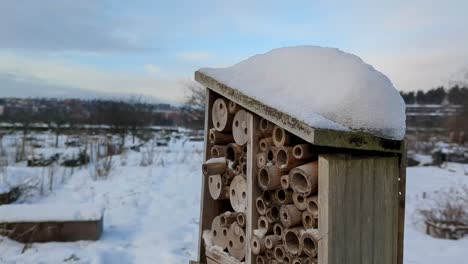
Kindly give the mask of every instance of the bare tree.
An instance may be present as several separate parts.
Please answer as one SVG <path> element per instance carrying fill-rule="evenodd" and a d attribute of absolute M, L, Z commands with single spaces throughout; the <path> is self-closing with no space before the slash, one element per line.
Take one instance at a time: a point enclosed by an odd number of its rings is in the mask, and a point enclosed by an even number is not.
<path fill-rule="evenodd" d="M 204 115 L 206 101 L 206 97 L 205 88 L 194 81 L 189 81 L 184 84 L 186 94 L 185 103 L 183 108 L 184 120 L 188 126 L 194 126 L 198 127 L 202 126 Z"/>

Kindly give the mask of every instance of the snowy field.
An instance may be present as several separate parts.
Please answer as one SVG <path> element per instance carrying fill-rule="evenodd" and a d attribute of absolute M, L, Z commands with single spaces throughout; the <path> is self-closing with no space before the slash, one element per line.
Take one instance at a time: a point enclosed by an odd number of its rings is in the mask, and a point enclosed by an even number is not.
<path fill-rule="evenodd" d="M 180 263 L 187 264 L 189 260 L 196 258 L 200 194 L 202 153 L 203 142 L 194 142 L 183 139 L 172 139 L 167 147 L 159 147 L 152 155 L 153 164 L 142 165 L 142 161 L 148 158 L 148 151 L 143 148 L 140 152 L 129 150 L 114 157 L 112 171 L 106 179 L 95 179 L 88 165 L 72 171 L 61 171 L 57 169 L 56 175 L 61 175 L 51 190 L 41 194 L 33 194 L 20 202 L 43 204 L 48 203 L 83 203 L 99 205 L 105 207 L 104 220 L 104 234 L 98 242 L 55 243 L 33 244 L 26 247 L 21 244 L 0 236 L 0 263 L 165 263 Z M 438 189 L 468 183 L 468 166 L 457 164 L 449 164 L 447 168 L 423 167 L 409 168 L 407 174 L 407 200 L 405 250 L 405 263 L 412 264 L 442 263 L 446 264 L 465 263 L 468 246 L 468 237 L 458 241 L 454 241 L 431 238 L 424 233 L 424 226 L 415 211 L 424 194 L 429 195 Z M 28 168 L 23 162 L 8 166 L 6 174 L 15 175 L 41 175 L 42 171 L 38 168 Z"/>

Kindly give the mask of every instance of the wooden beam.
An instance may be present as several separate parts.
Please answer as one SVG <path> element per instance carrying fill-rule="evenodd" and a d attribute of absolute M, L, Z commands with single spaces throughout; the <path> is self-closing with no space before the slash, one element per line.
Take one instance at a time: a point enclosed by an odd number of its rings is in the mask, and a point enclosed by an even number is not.
<path fill-rule="evenodd" d="M 202 235 L 204 230 L 211 229 L 211 225 L 214 218 L 221 213 L 222 205 L 217 200 L 213 200 L 209 192 L 209 176 L 202 175 L 200 212 L 199 229 L 198 254 L 198 262 L 205 262 L 206 256 L 205 251 L 205 247 L 203 241 Z M 204 153 L 204 163 L 208 160 L 210 156 L 211 147 L 212 147 L 209 143 L 209 131 L 213 128 L 212 119 L 212 106 L 217 96 L 216 94 L 208 89 L 206 89 L 206 95 L 205 118 L 205 125 L 204 140 L 205 144 Z"/>
<path fill-rule="evenodd" d="M 398 193 L 399 162 L 398 157 L 354 157 L 350 155 L 324 155 L 319 157 L 319 232 L 321 240 L 319 242 L 319 264 L 396 264 L 398 255 L 399 198 Z"/>
<path fill-rule="evenodd" d="M 255 257 L 251 250 L 250 243 L 252 235 L 259 218 L 259 214 L 256 208 L 256 198 L 262 195 L 258 186 L 257 175 L 258 168 L 257 167 L 256 157 L 259 152 L 259 140 L 260 134 L 258 126 L 260 121 L 259 117 L 251 114 L 249 114 L 248 119 L 248 123 L 249 139 L 247 143 L 247 169 L 248 203 L 246 215 L 247 220 L 246 233 L 248 243 L 247 247 L 246 264 L 255 263 Z"/>
<path fill-rule="evenodd" d="M 201 72 L 195 71 L 195 80 L 205 86 L 248 110 L 281 127 L 310 143 L 320 146 L 376 151 L 399 153 L 403 152 L 403 146 L 402 141 L 382 138 L 365 133 L 355 132 L 346 132 L 314 128 L 295 118 L 285 113 L 281 112 L 276 109 L 264 104 L 259 101 L 248 96 L 239 91 L 228 86 Z"/>
<path fill-rule="evenodd" d="M 7 223 L 0 223 L 0 235 L 4 235 L 16 241 L 23 243 L 48 242 L 71 242 L 83 240 L 99 240 L 103 230 L 103 217 L 98 220 L 90 221 L 64 221 L 60 222 L 56 221 L 52 222 L 29 222 Z"/>
<path fill-rule="evenodd" d="M 407 162 L 406 141 L 404 145 L 404 150 L 402 155 L 400 159 L 399 184 L 399 190 L 398 194 L 399 198 L 399 211 L 398 232 L 398 264 L 403 264 L 404 244 L 404 237 L 405 215 L 406 193 L 406 172 Z"/>

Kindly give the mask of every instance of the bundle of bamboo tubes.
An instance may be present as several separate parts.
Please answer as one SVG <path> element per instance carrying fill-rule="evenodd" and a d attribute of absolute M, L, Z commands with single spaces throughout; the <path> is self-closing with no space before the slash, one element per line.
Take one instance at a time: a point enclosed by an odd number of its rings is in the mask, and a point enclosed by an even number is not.
<path fill-rule="evenodd" d="M 317 255 L 319 235 L 318 230 L 318 169 L 317 154 L 312 145 L 306 144 L 290 133 L 262 118 L 259 125 L 262 136 L 258 143 L 261 152 L 257 154 L 256 160 L 258 168 L 257 180 L 261 195 L 255 198 L 255 205 L 259 215 L 257 226 L 251 239 L 250 244 L 252 252 L 256 257 L 256 263 L 288 263 L 300 264 L 317 263 Z"/>
<path fill-rule="evenodd" d="M 221 204 L 220 208 L 225 208 L 225 211 L 214 218 L 210 231 L 212 240 L 212 244 L 221 248 L 232 257 L 240 261 L 245 260 L 247 244 L 246 228 L 247 190 L 246 172 L 247 168 L 247 150 L 248 132 L 247 122 L 249 113 L 234 103 L 224 98 L 220 98 L 215 100 L 212 106 L 212 127 L 209 131 L 208 137 L 209 141 L 210 157 L 203 165 L 202 169 L 203 173 L 208 179 L 209 192 L 212 198 Z"/>

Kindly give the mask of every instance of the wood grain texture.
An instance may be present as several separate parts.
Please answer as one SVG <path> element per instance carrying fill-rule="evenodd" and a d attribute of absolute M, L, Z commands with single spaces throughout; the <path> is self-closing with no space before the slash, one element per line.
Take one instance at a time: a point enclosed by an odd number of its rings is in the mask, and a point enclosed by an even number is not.
<path fill-rule="evenodd" d="M 213 200 L 209 192 L 209 177 L 202 175 L 201 195 L 200 212 L 199 236 L 198 247 L 198 262 L 205 262 L 206 256 L 205 251 L 205 247 L 202 236 L 204 230 L 210 229 L 212 222 L 215 217 L 221 213 L 221 204 L 217 201 Z M 205 141 L 204 152 L 204 162 L 208 160 L 210 155 L 211 146 L 208 139 L 210 129 L 213 128 L 211 113 L 212 113 L 212 105 L 215 100 L 217 96 L 212 90 L 206 89 L 206 93 L 205 120 L 204 143 Z"/>
<path fill-rule="evenodd" d="M 404 237 L 405 215 L 406 193 L 406 172 L 407 162 L 406 141 L 404 144 L 404 150 L 401 156 L 400 160 L 399 183 L 399 211 L 398 234 L 398 264 L 403 264 L 404 242 Z"/>
<path fill-rule="evenodd" d="M 249 114 L 248 119 L 248 123 L 249 139 L 247 143 L 247 183 L 248 197 L 247 214 L 246 212 L 247 220 L 246 231 L 247 241 L 250 241 L 257 224 L 259 216 L 255 203 L 257 197 L 261 196 L 261 192 L 258 185 L 257 176 L 258 167 L 257 169 L 256 157 L 259 152 L 259 145 L 258 143 L 260 138 L 259 121 L 260 121 L 259 117 L 251 114 Z M 248 264 L 255 263 L 256 259 L 251 250 L 250 244 L 249 242 L 247 247 L 246 262 Z"/>
<path fill-rule="evenodd" d="M 319 247 L 319 264 L 361 264 L 365 263 L 380 264 L 396 264 L 398 256 L 398 241 L 399 201 L 398 192 L 399 162 L 398 157 L 355 157 L 348 155 L 324 155 L 319 157 L 319 232 L 320 236 Z"/>

